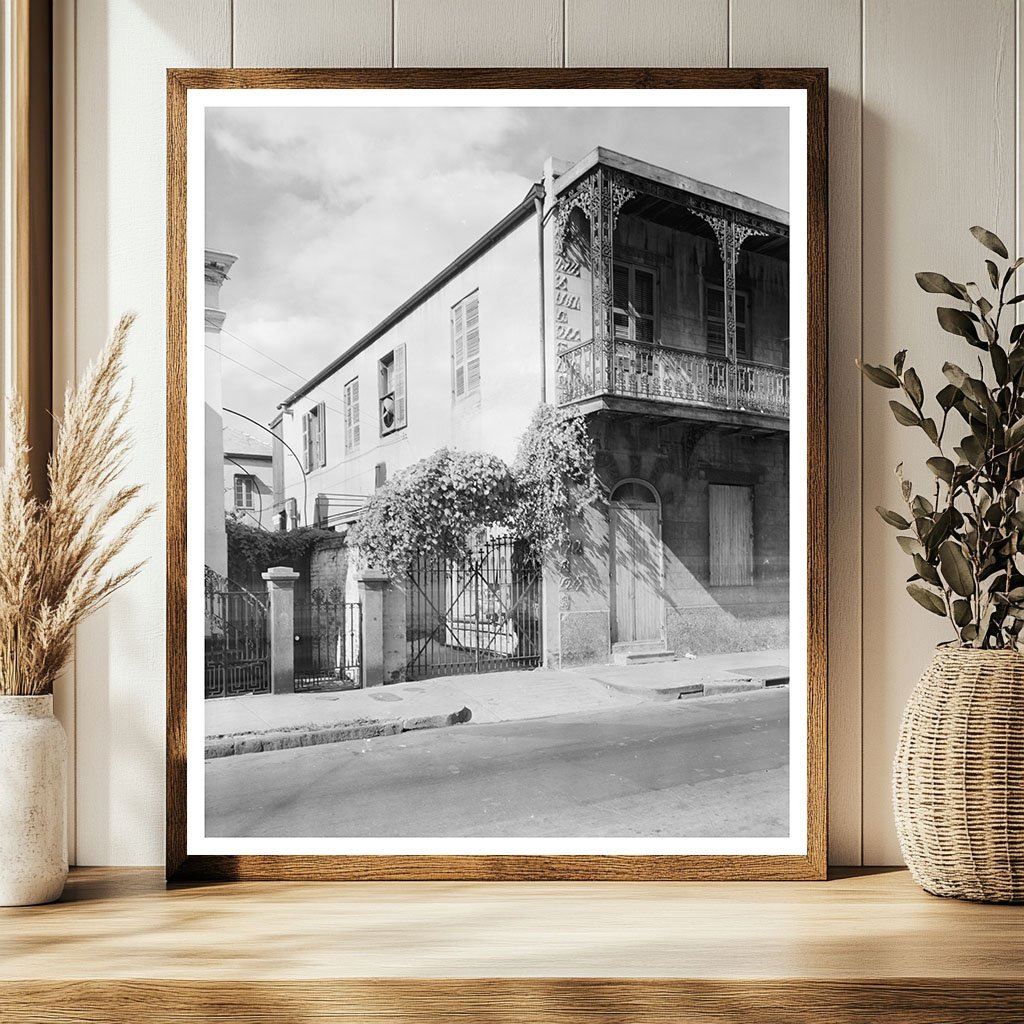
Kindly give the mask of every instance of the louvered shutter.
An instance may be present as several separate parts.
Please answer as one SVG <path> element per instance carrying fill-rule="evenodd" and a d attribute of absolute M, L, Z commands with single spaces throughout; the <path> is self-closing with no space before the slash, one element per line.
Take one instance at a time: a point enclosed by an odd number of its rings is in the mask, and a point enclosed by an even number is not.
<path fill-rule="evenodd" d="M 736 293 L 736 344 L 738 356 L 746 356 L 748 352 L 747 331 L 747 319 L 748 307 L 746 294 Z"/>
<path fill-rule="evenodd" d="M 614 329 L 616 338 L 629 339 L 629 267 L 615 264 L 613 272 Z"/>
<path fill-rule="evenodd" d="M 318 465 L 322 467 L 326 466 L 327 457 L 326 444 L 327 439 L 326 434 L 326 406 L 324 402 L 320 402 L 317 408 L 318 458 Z"/>
<path fill-rule="evenodd" d="M 466 393 L 471 393 L 479 390 L 481 377 L 480 370 L 479 304 L 479 294 L 475 293 L 466 300 L 465 321 L 465 360 L 466 364 L 465 385 Z"/>
<path fill-rule="evenodd" d="M 633 272 L 634 280 L 633 297 L 632 302 L 635 321 L 635 336 L 636 340 L 647 343 L 654 343 L 655 293 L 654 274 L 649 271 L 635 268 Z"/>
<path fill-rule="evenodd" d="M 406 362 L 406 346 L 402 344 L 395 347 L 393 355 L 393 389 L 395 405 L 395 429 L 405 428 L 407 421 L 407 385 Z"/>
<path fill-rule="evenodd" d="M 707 350 L 709 355 L 725 355 L 725 348 L 724 294 L 721 288 L 709 285 L 706 291 L 706 314 Z"/>
<path fill-rule="evenodd" d="M 346 453 L 357 451 L 360 443 L 359 402 L 359 382 L 357 378 L 345 385 L 344 396 L 344 441 Z"/>
<path fill-rule="evenodd" d="M 465 321 L 463 305 L 460 303 L 453 307 L 451 315 L 453 360 L 453 391 L 455 398 L 461 398 L 465 393 Z"/>
<path fill-rule="evenodd" d="M 302 437 L 303 465 L 304 471 L 308 473 L 312 467 L 310 455 L 310 413 L 305 413 L 302 417 Z"/>

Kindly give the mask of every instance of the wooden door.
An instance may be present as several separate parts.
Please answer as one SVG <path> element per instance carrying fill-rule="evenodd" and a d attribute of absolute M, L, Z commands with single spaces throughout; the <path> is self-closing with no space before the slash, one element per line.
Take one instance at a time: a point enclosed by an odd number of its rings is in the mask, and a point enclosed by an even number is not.
<path fill-rule="evenodd" d="M 753 503 L 752 488 L 748 486 L 710 484 L 709 489 L 709 536 L 710 580 L 711 586 L 737 586 L 750 585 L 753 581 Z"/>
<path fill-rule="evenodd" d="M 657 505 L 613 502 L 611 508 L 612 612 L 614 629 L 613 642 L 662 640 L 663 605 L 661 576 L 662 564 L 660 512 Z"/>

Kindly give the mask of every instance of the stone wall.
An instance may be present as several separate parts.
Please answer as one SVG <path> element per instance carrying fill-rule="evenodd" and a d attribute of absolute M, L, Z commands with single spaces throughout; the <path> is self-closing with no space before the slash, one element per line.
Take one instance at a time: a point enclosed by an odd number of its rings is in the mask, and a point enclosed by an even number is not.
<path fill-rule="evenodd" d="M 350 551 L 343 534 L 318 541 L 312 549 L 309 556 L 309 577 L 311 589 L 321 589 L 328 593 L 335 586 L 347 594 L 349 589 L 346 584 L 349 573 L 349 563 L 355 561 L 350 556 Z M 355 597 L 346 596 L 346 600 L 356 600 Z"/>
<path fill-rule="evenodd" d="M 753 437 L 749 431 L 731 433 L 722 428 L 681 423 L 655 426 L 651 421 L 638 418 L 627 421 L 598 416 L 590 424 L 597 442 L 599 475 L 609 494 L 618 482 L 631 478 L 646 481 L 658 492 L 662 505 L 666 642 L 679 655 L 785 647 L 788 643 L 789 525 L 788 434 Z M 610 592 L 608 505 L 589 510 L 557 572 L 558 629 L 549 619 L 549 663 L 587 663 L 607 660 L 614 634 Z M 708 486 L 715 483 L 749 485 L 753 492 L 753 581 L 750 586 L 716 587 L 710 583 L 710 531 Z M 556 588 L 550 585 L 549 609 Z"/>

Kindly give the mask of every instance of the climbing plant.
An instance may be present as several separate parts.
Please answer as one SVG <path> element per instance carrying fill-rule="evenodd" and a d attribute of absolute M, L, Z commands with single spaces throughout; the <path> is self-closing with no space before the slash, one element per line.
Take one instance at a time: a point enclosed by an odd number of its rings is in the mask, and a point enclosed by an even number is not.
<path fill-rule="evenodd" d="M 360 548 L 362 561 L 396 575 L 404 572 L 420 558 L 463 558 L 493 529 L 505 531 L 539 555 L 566 541 L 572 520 L 597 496 L 592 445 L 583 417 L 542 404 L 537 408 L 522 438 L 512 467 L 495 455 L 444 448 L 397 474 L 371 497 L 349 539 Z"/>
<path fill-rule="evenodd" d="M 305 527 L 289 531 L 270 531 L 251 526 L 229 514 L 226 518 L 226 525 L 228 549 L 228 577 L 240 583 L 252 582 L 259 579 L 260 575 L 272 566 L 286 566 L 299 569 L 308 557 L 312 546 L 319 540 L 336 537 L 333 532 L 311 527 Z"/>
<path fill-rule="evenodd" d="M 445 447 L 397 474 L 371 497 L 363 514 L 349 537 L 359 547 L 362 561 L 393 574 L 403 573 L 419 558 L 462 557 L 469 553 L 482 532 L 490 527 L 506 525 L 510 521 L 515 502 L 516 485 L 507 465 L 499 457 L 479 452 L 467 452 Z"/>
<path fill-rule="evenodd" d="M 594 446 L 582 414 L 541 403 L 535 410 L 528 428 L 520 439 L 512 470 L 517 486 L 517 499 L 512 518 L 514 532 L 521 538 L 529 541 L 543 554 L 568 542 L 572 521 L 582 515 L 585 508 L 601 496 L 594 468 Z"/>

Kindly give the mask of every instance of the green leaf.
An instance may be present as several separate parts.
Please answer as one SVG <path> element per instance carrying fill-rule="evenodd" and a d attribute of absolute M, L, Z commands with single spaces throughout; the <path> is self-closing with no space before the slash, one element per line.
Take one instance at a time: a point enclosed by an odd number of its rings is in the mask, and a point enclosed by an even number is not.
<path fill-rule="evenodd" d="M 938 587 L 941 587 L 941 580 L 937 571 L 932 565 L 919 555 L 914 555 L 913 558 L 915 569 L 922 579 Z"/>
<path fill-rule="evenodd" d="M 949 384 L 940 389 L 936 396 L 936 400 L 944 412 L 948 412 L 956 403 L 960 399 L 961 393 L 957 387 L 952 384 Z"/>
<path fill-rule="evenodd" d="M 954 526 L 954 512 L 953 508 L 948 508 L 937 516 L 926 534 L 921 534 L 929 550 L 934 551 L 950 534 Z"/>
<path fill-rule="evenodd" d="M 917 583 L 911 583 L 906 588 L 911 597 L 927 610 L 942 617 L 946 616 L 946 609 L 941 598 L 932 591 Z"/>
<path fill-rule="evenodd" d="M 922 429 L 928 437 L 932 444 L 938 446 L 938 433 L 935 421 L 931 418 L 924 418 L 920 425 Z"/>
<path fill-rule="evenodd" d="M 920 517 L 927 517 L 933 515 L 934 511 L 934 507 L 927 497 L 923 495 L 917 495 L 914 499 L 912 505 L 912 511 L 915 516 Z"/>
<path fill-rule="evenodd" d="M 919 377 L 914 368 L 910 367 L 904 374 L 903 385 L 906 392 L 916 407 L 920 408 L 923 402 L 924 396 L 923 388 Z"/>
<path fill-rule="evenodd" d="M 969 297 L 964 286 L 956 283 L 939 273 L 929 272 L 919 272 L 915 276 L 917 282 L 924 292 L 936 294 L 946 294 L 969 302 Z"/>
<path fill-rule="evenodd" d="M 982 317 L 987 317 L 993 307 L 991 302 L 986 298 L 983 297 L 978 300 L 977 305 Z"/>
<path fill-rule="evenodd" d="M 984 261 L 988 272 L 990 281 L 994 289 L 999 289 L 999 272 L 997 267 L 993 261 L 987 259 Z"/>
<path fill-rule="evenodd" d="M 946 540 L 938 548 L 940 570 L 945 581 L 954 592 L 963 597 L 973 596 L 975 588 L 974 574 L 971 566 L 958 543 L 952 540 Z"/>
<path fill-rule="evenodd" d="M 902 374 L 903 368 L 907 353 L 907 349 L 903 349 L 896 352 L 893 358 L 893 365 L 897 375 Z"/>
<path fill-rule="evenodd" d="M 980 344 L 980 340 L 973 320 L 965 311 L 948 307 L 937 307 L 936 313 L 939 324 L 947 332 L 963 337 L 973 344 Z"/>
<path fill-rule="evenodd" d="M 1009 449 L 1014 447 L 1022 441 L 1024 441 L 1024 417 L 1014 423 L 1006 430 L 1005 441 L 1005 447 Z"/>
<path fill-rule="evenodd" d="M 947 361 L 943 364 L 942 371 L 945 377 L 958 389 L 963 391 L 965 381 L 969 379 L 965 371 L 957 365 Z"/>
<path fill-rule="evenodd" d="M 967 625 L 971 620 L 972 614 L 970 601 L 959 599 L 953 601 L 952 608 L 953 619 L 956 625 L 961 628 Z"/>
<path fill-rule="evenodd" d="M 1008 252 L 1003 242 L 993 233 L 979 226 L 973 226 L 970 230 L 973 236 L 984 246 L 1004 259 L 1008 259 Z"/>
<path fill-rule="evenodd" d="M 926 464 L 937 477 L 947 483 L 951 483 L 955 467 L 953 463 L 950 459 L 943 457 L 934 457 L 928 459 Z"/>
<path fill-rule="evenodd" d="M 989 347 L 989 350 L 997 383 L 1001 386 L 1005 385 L 1010 380 L 1010 373 L 1008 359 L 1006 353 L 997 342 L 992 342 Z"/>
<path fill-rule="evenodd" d="M 1024 294 L 1020 294 L 1014 296 L 1009 299 L 1005 300 L 1004 305 L 1014 305 L 1019 303 L 1024 300 Z"/>
<path fill-rule="evenodd" d="M 964 627 L 960 633 L 961 638 L 964 642 L 969 643 L 977 640 L 979 633 L 978 626 L 972 623 Z"/>
<path fill-rule="evenodd" d="M 921 420 L 918 414 L 899 402 L 894 401 L 890 401 L 889 405 L 897 422 L 905 426 L 920 426 Z"/>
<path fill-rule="evenodd" d="M 963 438 L 961 442 L 961 448 L 965 461 L 976 468 L 980 467 L 985 461 L 985 449 L 975 436 L 972 434 Z"/>
<path fill-rule="evenodd" d="M 904 552 L 909 555 L 919 555 L 924 556 L 925 550 L 919 539 L 914 536 L 904 535 L 896 538 L 899 545 Z"/>
<path fill-rule="evenodd" d="M 876 510 L 882 519 L 888 524 L 898 529 L 909 529 L 912 524 L 894 511 L 888 510 L 881 506 L 876 506 Z"/>
<path fill-rule="evenodd" d="M 884 366 L 875 366 L 863 363 L 860 360 L 856 360 L 856 364 L 864 375 L 875 384 L 879 386 L 892 389 L 901 387 L 899 379 L 893 371 Z"/>

